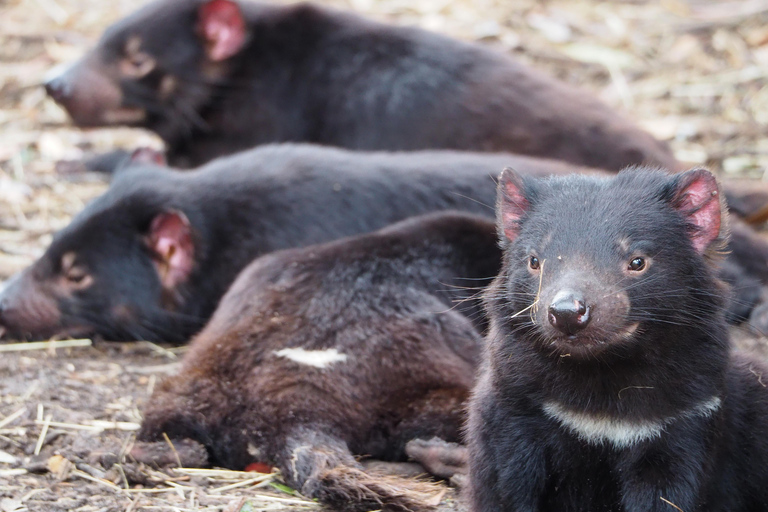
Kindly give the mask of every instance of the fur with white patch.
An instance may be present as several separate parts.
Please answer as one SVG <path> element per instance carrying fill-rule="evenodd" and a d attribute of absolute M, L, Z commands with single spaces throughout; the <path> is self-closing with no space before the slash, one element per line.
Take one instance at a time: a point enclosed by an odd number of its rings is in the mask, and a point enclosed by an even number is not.
<path fill-rule="evenodd" d="M 557 421 L 565 428 L 573 433 L 586 442 L 597 445 L 609 444 L 618 449 L 625 449 L 644 441 L 660 437 L 667 425 L 679 420 L 695 417 L 709 417 L 721 407 L 721 398 L 713 397 L 676 416 L 656 420 L 638 421 L 630 421 L 611 417 L 607 415 L 597 415 L 567 409 L 557 402 L 548 402 L 543 405 L 543 410 L 547 416 Z"/>
<path fill-rule="evenodd" d="M 336 363 L 340 362 L 344 362 L 349 358 L 346 354 L 338 352 L 335 348 L 320 350 L 306 350 L 302 348 L 286 348 L 273 352 L 277 356 L 286 358 L 297 363 L 323 369 L 327 368 Z"/>

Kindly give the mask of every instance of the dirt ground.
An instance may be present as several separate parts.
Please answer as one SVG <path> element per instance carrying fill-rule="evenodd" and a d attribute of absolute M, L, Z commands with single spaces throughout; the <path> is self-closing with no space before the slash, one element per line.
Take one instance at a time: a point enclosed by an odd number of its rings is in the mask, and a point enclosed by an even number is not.
<path fill-rule="evenodd" d="M 504 50 L 596 95 L 672 145 L 680 160 L 709 166 L 721 175 L 768 180 L 768 0 L 675 0 L 606 2 L 594 0 L 335 0 L 329 3 L 394 23 L 413 24 Z M 141 408 L 157 381 L 174 370 L 184 350 L 143 343 L 96 343 L 92 345 L 20 351 L 15 345 L 0 345 L 0 512 L 57 511 L 91 512 L 156 510 L 179 511 L 198 510 L 236 512 L 317 509 L 317 505 L 283 491 L 274 476 L 222 471 L 155 471 L 134 465 L 124 457 L 141 419 Z M 142 2 L 85 0 L 0 0 L 0 282 L 32 262 L 50 242 L 52 233 L 66 225 L 73 214 L 107 186 L 102 177 L 94 175 L 62 175 L 56 172 L 56 161 L 80 158 L 86 152 L 142 145 L 161 146 L 150 133 L 126 129 L 80 131 L 70 125 L 64 112 L 45 96 L 40 84 L 47 70 L 81 55 L 109 23 L 131 11 Z M 767 354 L 764 340 L 743 337 L 749 346 Z M 457 506 L 451 490 L 440 510 L 455 510 Z"/>

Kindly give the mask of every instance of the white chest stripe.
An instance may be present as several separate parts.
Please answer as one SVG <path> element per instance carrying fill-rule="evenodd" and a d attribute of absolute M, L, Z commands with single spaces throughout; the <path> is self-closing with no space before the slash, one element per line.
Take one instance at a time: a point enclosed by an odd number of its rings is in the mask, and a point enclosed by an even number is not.
<path fill-rule="evenodd" d="M 628 448 L 642 441 L 659 437 L 664 430 L 666 426 L 677 420 L 699 416 L 708 417 L 720 408 L 721 400 L 718 396 L 712 398 L 676 416 L 657 420 L 641 421 L 631 421 L 613 418 L 606 415 L 598 415 L 575 411 L 567 409 L 557 402 L 546 402 L 542 408 L 547 416 L 556 420 L 563 426 L 583 440 L 592 444 L 599 445 L 610 443 L 616 448 Z"/>
<path fill-rule="evenodd" d="M 275 355 L 286 358 L 300 364 L 311 366 L 322 369 L 327 368 L 335 363 L 347 361 L 347 354 L 338 352 L 335 348 L 322 350 L 306 350 L 302 348 L 285 348 L 274 352 Z"/>

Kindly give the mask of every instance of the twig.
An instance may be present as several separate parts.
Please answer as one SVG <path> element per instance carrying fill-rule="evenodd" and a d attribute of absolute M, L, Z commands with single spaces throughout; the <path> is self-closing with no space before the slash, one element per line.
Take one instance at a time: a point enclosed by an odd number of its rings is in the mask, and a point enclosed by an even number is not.
<path fill-rule="evenodd" d="M 266 480 L 274 478 L 274 475 L 270 474 L 264 475 L 260 475 L 260 476 L 238 482 L 220 487 L 213 489 L 208 492 L 213 493 L 219 493 L 233 489 L 246 486 L 253 484 L 262 482 Z"/>
<path fill-rule="evenodd" d="M 546 260 L 542 260 L 540 264 L 540 276 L 538 288 L 535 299 L 530 305 L 514 314 L 509 317 L 514 318 L 529 310 L 531 311 L 531 317 L 532 323 L 534 320 L 533 315 L 537 310 L 538 303 L 540 299 L 541 287 L 542 287 L 543 271 L 544 264 Z"/>
<path fill-rule="evenodd" d="M 126 508 L 125 512 L 133 512 L 133 511 L 138 505 L 141 500 L 141 496 L 137 496 L 136 499 L 131 501 L 130 505 Z"/>
<path fill-rule="evenodd" d="M 228 479 L 237 479 L 252 478 L 254 473 L 250 472 L 239 471 L 220 469 L 190 468 L 181 467 L 179 468 L 174 468 L 174 473 L 186 474 L 192 476 L 197 476 Z"/>
<path fill-rule="evenodd" d="M 22 468 L 17 468 L 19 469 L 14 469 L 0 470 L 0 477 L 11 477 L 23 475 L 27 474 L 28 472 L 27 470 Z"/>
<path fill-rule="evenodd" d="M 122 464 L 118 463 L 119 464 L 115 464 L 124 484 L 124 489 L 127 490 L 130 488 L 129 484 L 128 479 L 123 469 Z"/>
<path fill-rule="evenodd" d="M 27 342 L 4 344 L 0 345 L 0 352 L 13 352 L 39 350 L 77 347 L 92 346 L 92 339 L 74 339 L 72 340 L 56 340 L 32 342 Z"/>
<path fill-rule="evenodd" d="M 143 341 L 139 343 L 147 346 L 154 351 L 163 355 L 171 359 L 178 359 L 178 356 L 173 352 L 152 342 L 148 341 Z"/>
<path fill-rule="evenodd" d="M 618 391 L 617 396 L 620 400 L 621 398 L 621 393 L 624 391 L 631 389 L 656 389 L 652 386 L 628 386 L 623 388 Z"/>
<path fill-rule="evenodd" d="M 77 430 L 83 430 L 95 432 L 100 432 L 105 429 L 99 427 L 87 425 L 74 424 L 61 422 L 57 422 L 49 421 L 47 425 L 57 428 L 61 428 Z M 41 425 L 45 424 L 45 421 L 38 420 L 36 419 L 34 424 Z"/>
<path fill-rule="evenodd" d="M 77 424 L 61 422 L 49 422 L 49 425 L 58 428 L 99 432 L 106 430 L 134 431 L 139 429 L 140 425 L 138 423 L 130 422 L 121 422 L 102 420 L 90 420 L 90 424 Z M 36 418 L 35 423 L 39 425 L 44 422 Z"/>
<path fill-rule="evenodd" d="M 122 492 L 123 490 L 118 486 L 113 483 L 103 479 L 96 478 L 81 470 L 74 469 L 71 474 L 80 478 L 94 482 L 110 488 L 115 491 Z"/>
<path fill-rule="evenodd" d="M 319 503 L 297 499 L 285 498 L 276 497 L 265 495 L 260 495 L 256 498 L 250 498 L 253 499 L 262 499 L 266 501 L 273 501 L 282 503 L 295 504 L 309 506 L 320 506 Z"/>
<path fill-rule="evenodd" d="M 17 419 L 21 416 L 27 411 L 27 407 L 23 407 L 13 413 L 2 420 L 0 420 L 0 430 Z"/>
<path fill-rule="evenodd" d="M 673 507 L 679 511 L 680 512 L 684 512 L 683 509 L 682 509 L 670 501 L 664 498 L 665 497 L 660 497 L 660 500 Z"/>
<path fill-rule="evenodd" d="M 177 466 L 180 467 L 182 466 L 181 460 L 179 455 L 173 444 L 167 434 L 167 433 L 163 432 L 163 437 L 171 449 L 174 455 L 177 462 Z"/>
<path fill-rule="evenodd" d="M 91 420 L 90 422 L 93 426 L 100 427 L 105 430 L 111 430 L 134 431 L 139 430 L 140 424 L 133 422 L 108 421 L 104 420 Z"/>
<path fill-rule="evenodd" d="M 122 491 L 130 493 L 148 493 L 150 494 L 159 493 L 176 492 L 176 488 L 168 487 L 166 488 L 160 488 L 138 489 L 126 489 Z"/>
<path fill-rule="evenodd" d="M 34 453 L 35 456 L 39 455 L 45 440 L 50 424 L 52 417 L 52 413 L 49 413 L 45 418 L 42 429 L 35 448 Z"/>
<path fill-rule="evenodd" d="M 31 498 L 36 494 L 41 493 L 39 492 L 44 492 L 48 489 L 42 488 L 38 488 L 32 490 L 26 494 L 21 498 L 21 502 L 23 503 Z"/>
<path fill-rule="evenodd" d="M 246 499 L 245 497 L 240 497 L 231 501 L 225 508 L 223 512 L 239 512 L 243 507 L 245 503 Z"/>

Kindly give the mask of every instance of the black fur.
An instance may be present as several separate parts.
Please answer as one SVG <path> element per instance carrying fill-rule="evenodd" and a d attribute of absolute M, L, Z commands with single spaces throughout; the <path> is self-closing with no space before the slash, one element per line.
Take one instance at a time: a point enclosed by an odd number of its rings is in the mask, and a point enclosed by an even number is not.
<path fill-rule="evenodd" d="M 607 512 L 672 511 L 742 512 L 768 509 L 768 397 L 761 364 L 730 355 L 721 289 L 712 272 L 726 225 L 713 223 L 718 199 L 705 194 L 697 206 L 685 187 L 694 180 L 715 181 L 702 170 L 675 176 L 642 169 L 623 172 L 609 180 L 581 177 L 522 182 L 508 172 L 499 187 L 499 228 L 504 246 L 503 269 L 485 295 L 491 323 L 486 355 L 470 407 L 468 434 L 470 469 L 469 494 L 472 512 L 510 511 Z M 636 426 L 648 422 L 663 422 L 660 434 L 625 444 L 602 438 L 587 440 L 551 414 L 552 407 L 593 420 L 621 420 Z M 564 323 L 556 293 L 565 293 L 579 312 Z M 710 215 L 707 226 L 695 225 L 700 212 Z M 704 408 L 715 399 L 721 400 L 720 407 Z"/>
<path fill-rule="evenodd" d="M 494 186 L 491 176 L 507 164 L 528 175 L 566 174 L 581 169 L 561 162 L 520 156 L 433 151 L 394 154 L 353 152 L 307 145 L 273 145 L 226 157 L 191 172 L 178 172 L 151 165 L 132 166 L 119 172 L 108 192 L 95 200 L 57 235 L 44 255 L 0 292 L 0 326 L 6 329 L 7 337 L 37 339 L 58 336 L 96 334 L 111 340 L 143 339 L 182 343 L 203 326 L 237 273 L 256 256 L 279 249 L 322 242 L 352 234 L 368 232 L 413 215 L 437 210 L 454 209 L 493 215 Z M 158 275 L 158 256 L 148 242 L 153 220 L 166 211 L 181 211 L 190 221 L 193 268 L 183 282 L 164 288 Z M 736 293 L 731 305 L 733 319 L 746 317 L 755 302 L 754 278 L 738 263 L 728 275 Z M 68 253 L 77 255 L 74 268 L 91 276 L 92 284 L 68 280 L 61 259 Z M 748 258 L 754 254 L 746 230 L 736 249 Z M 760 261 L 754 258 L 748 266 L 759 273 Z"/>
<path fill-rule="evenodd" d="M 626 165 L 647 162 L 672 168 L 677 164 L 669 148 L 584 91 L 569 87 L 492 50 L 422 30 L 382 24 L 351 14 L 304 2 L 287 6 L 245 2 L 238 5 L 244 20 L 244 41 L 233 56 L 220 60 L 207 54 L 200 13 L 205 6 L 222 1 L 162 0 L 150 4 L 108 28 L 97 47 L 73 67 L 47 84 L 49 93 L 66 107 L 78 125 L 134 124 L 154 130 L 167 143 L 169 162 L 178 167 L 196 166 L 216 157 L 270 142 L 311 142 L 355 149 L 378 150 L 454 149 L 511 152 L 541 156 L 617 171 Z"/>
<path fill-rule="evenodd" d="M 409 154 L 357 153 L 310 146 L 284 145 L 264 147 L 216 161 L 196 171 L 178 172 L 155 166 L 136 167 L 119 174 L 106 193 L 95 200 L 56 236 L 44 255 L 31 267 L 12 280 L 0 296 L 0 326 L 7 328 L 7 337 L 39 339 L 55 335 L 80 335 L 95 333 L 112 340 L 143 339 L 183 343 L 206 323 L 222 296 L 242 268 L 259 255 L 276 250 L 322 242 L 357 233 L 368 232 L 413 215 L 437 210 L 458 209 L 491 215 L 494 190 L 492 174 L 511 162 L 524 172 L 543 175 L 567 171 L 569 167 L 559 163 L 522 157 L 431 152 Z M 194 265 L 187 280 L 170 290 L 163 290 L 156 266 L 157 256 L 147 242 L 151 224 L 162 212 L 182 211 L 191 223 Z M 74 266 L 92 278 L 90 286 L 67 280 L 61 259 L 67 254 L 76 254 Z"/>

